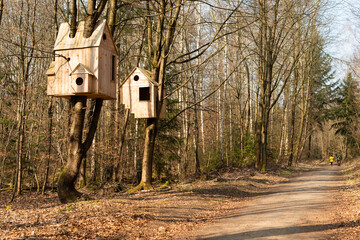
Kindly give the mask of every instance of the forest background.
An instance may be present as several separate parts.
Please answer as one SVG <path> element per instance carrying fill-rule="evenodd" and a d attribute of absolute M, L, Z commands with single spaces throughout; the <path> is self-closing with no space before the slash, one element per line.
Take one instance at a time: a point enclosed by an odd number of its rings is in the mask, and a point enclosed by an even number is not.
<path fill-rule="evenodd" d="M 183 181 L 190 178 L 205 176 L 210 172 L 221 167 L 253 167 L 260 171 L 276 166 L 293 166 L 302 159 L 326 159 L 332 154 L 342 153 L 343 158 L 355 157 L 358 152 L 360 136 L 358 127 L 359 115 L 358 105 L 359 51 L 345 61 L 335 60 L 326 52 L 332 40 L 329 36 L 331 17 L 328 12 L 336 8 L 336 4 L 325 0 L 289 0 L 145 1 L 112 1 L 20 0 L 14 1 L 0 0 L 0 189 L 14 189 L 14 193 L 21 194 L 23 189 L 32 189 L 41 192 L 55 188 L 68 159 L 69 147 L 69 131 L 72 121 L 72 110 L 70 100 L 46 96 L 47 78 L 45 74 L 54 57 L 53 47 L 60 22 L 69 22 L 74 13 L 70 10 L 76 5 L 76 21 L 82 21 L 89 15 L 88 2 L 97 2 L 96 10 L 106 3 L 100 17 L 108 20 L 119 53 L 117 87 L 136 66 L 156 72 L 153 59 L 166 59 L 164 66 L 163 82 L 167 95 L 159 100 L 167 102 L 167 118 L 158 121 L 150 167 L 150 182 Z M 136 119 L 120 105 L 118 93 L 116 101 L 104 101 L 96 133 L 89 150 L 80 163 L 76 187 L 92 186 L 99 187 L 109 184 L 116 186 L 127 185 L 136 186 L 143 180 L 146 131 L 151 123 L 145 119 Z M 342 79 L 335 79 L 334 63 L 346 64 L 346 76 Z M 172 40 L 166 45 L 167 31 L 172 33 Z M 152 41 L 151 36 L 163 37 L 163 41 Z M 359 20 L 359 11 L 353 10 L 354 19 Z"/>

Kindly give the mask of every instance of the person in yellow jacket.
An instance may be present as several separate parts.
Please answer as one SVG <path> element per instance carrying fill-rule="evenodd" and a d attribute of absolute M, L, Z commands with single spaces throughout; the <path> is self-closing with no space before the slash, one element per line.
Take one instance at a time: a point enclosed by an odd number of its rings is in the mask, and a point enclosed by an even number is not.
<path fill-rule="evenodd" d="M 334 160 L 334 158 L 331 154 L 330 157 L 330 163 L 332 167 Z"/>

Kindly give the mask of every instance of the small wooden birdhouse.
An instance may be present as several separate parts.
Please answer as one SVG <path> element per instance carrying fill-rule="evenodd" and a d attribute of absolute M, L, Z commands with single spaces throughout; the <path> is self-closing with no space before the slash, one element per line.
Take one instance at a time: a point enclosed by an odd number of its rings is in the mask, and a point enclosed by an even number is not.
<path fill-rule="evenodd" d="M 123 82 L 120 86 L 120 102 L 125 105 L 125 108 L 130 109 L 131 113 L 135 114 L 135 118 L 155 118 L 156 116 L 157 108 L 159 104 L 158 99 L 158 90 L 159 86 L 158 83 L 153 80 L 150 72 L 146 70 L 139 68 L 135 68 Z M 161 109 L 159 118 L 161 119 L 165 118 L 166 105 L 164 100 Z"/>
<path fill-rule="evenodd" d="M 88 39 L 83 36 L 84 28 L 84 22 L 79 22 L 74 39 L 69 37 L 70 31 L 70 27 L 68 23 L 61 23 L 58 35 L 54 46 L 55 60 L 51 63 L 50 67 L 46 73 L 48 77 L 47 91 L 47 95 L 58 97 L 69 97 L 79 95 L 91 98 L 116 99 L 116 74 L 117 52 L 108 26 L 105 21 L 98 21 L 92 34 Z"/>

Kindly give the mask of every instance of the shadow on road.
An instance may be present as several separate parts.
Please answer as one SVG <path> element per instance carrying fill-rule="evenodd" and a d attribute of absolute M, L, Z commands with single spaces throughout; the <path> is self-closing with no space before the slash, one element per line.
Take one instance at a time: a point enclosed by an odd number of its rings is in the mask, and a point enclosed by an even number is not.
<path fill-rule="evenodd" d="M 236 234 L 232 234 L 213 237 L 209 237 L 203 236 L 205 237 L 195 238 L 199 240 L 204 240 L 206 239 L 211 240 L 220 239 L 224 240 L 229 239 L 235 239 L 240 240 L 261 238 L 268 237 L 284 236 L 285 235 L 291 238 L 291 234 L 293 234 L 319 232 L 327 230 L 337 229 L 354 224 L 354 222 L 345 222 L 347 223 L 341 222 L 343 223 L 311 225 L 301 226 L 297 226 L 281 228 L 271 228 L 260 230 L 244 232 Z"/>

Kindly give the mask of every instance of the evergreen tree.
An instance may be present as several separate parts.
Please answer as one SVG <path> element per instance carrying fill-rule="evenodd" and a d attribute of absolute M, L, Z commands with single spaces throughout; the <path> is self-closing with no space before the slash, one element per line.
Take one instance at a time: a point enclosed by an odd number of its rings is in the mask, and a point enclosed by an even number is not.
<path fill-rule="evenodd" d="M 358 92 L 357 81 L 350 72 L 336 91 L 337 95 L 334 101 L 335 105 L 331 109 L 329 113 L 329 118 L 336 122 L 332 124 L 332 128 L 335 128 L 336 130 L 335 134 L 338 134 L 344 137 L 346 147 L 349 149 L 359 148 L 359 137 L 356 133 L 358 129 L 359 108 L 357 102 Z"/>

